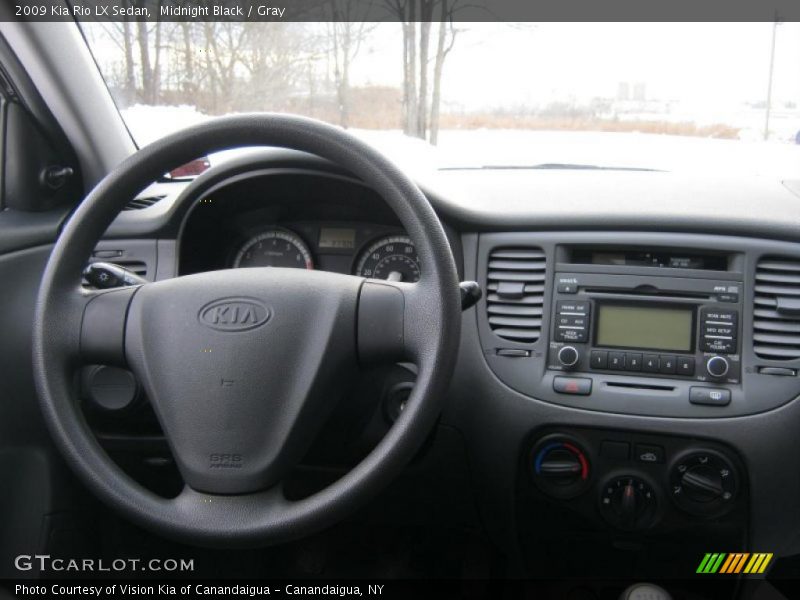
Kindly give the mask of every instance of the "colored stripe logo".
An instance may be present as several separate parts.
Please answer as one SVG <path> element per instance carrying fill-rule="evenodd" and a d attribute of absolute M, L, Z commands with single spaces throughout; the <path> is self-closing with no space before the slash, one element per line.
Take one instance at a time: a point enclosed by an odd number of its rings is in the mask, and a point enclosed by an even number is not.
<path fill-rule="evenodd" d="M 702 574 L 763 574 L 766 570 L 773 557 L 773 553 L 706 553 L 695 573 Z"/>

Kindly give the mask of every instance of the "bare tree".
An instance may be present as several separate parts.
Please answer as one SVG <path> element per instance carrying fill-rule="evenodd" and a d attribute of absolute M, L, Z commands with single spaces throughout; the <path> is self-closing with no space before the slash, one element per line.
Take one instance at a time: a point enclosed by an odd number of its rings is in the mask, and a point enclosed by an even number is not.
<path fill-rule="evenodd" d="M 416 10 L 416 0 L 408 0 L 409 10 L 409 21 L 403 24 L 404 46 L 407 51 L 405 58 L 406 62 L 404 70 L 406 79 L 404 83 L 405 113 L 406 111 L 404 131 L 407 135 L 419 136 L 418 125 L 418 106 L 419 100 L 417 94 L 417 50 L 415 14 Z"/>
<path fill-rule="evenodd" d="M 245 23 L 228 21 L 204 22 L 205 61 L 204 68 L 210 89 L 210 110 L 216 113 L 233 111 L 236 91 L 237 68 L 241 65 L 246 40 Z"/>
<path fill-rule="evenodd" d="M 142 100 L 151 103 L 154 96 L 152 64 L 151 63 L 150 52 L 149 33 L 146 21 L 140 18 L 137 22 L 137 42 L 139 47 L 139 51 L 142 91 Z"/>
<path fill-rule="evenodd" d="M 130 21 L 125 20 L 118 22 L 102 22 L 98 24 L 106 38 L 110 40 L 122 51 L 123 63 L 121 67 L 121 77 L 111 79 L 110 84 L 118 89 L 118 98 L 123 106 L 127 106 L 134 102 L 137 94 L 134 53 L 134 36 Z M 94 29 L 86 28 L 87 35 L 93 36 Z"/>
<path fill-rule="evenodd" d="M 434 144 L 438 141 L 438 134 L 443 70 L 445 59 L 454 46 L 457 30 L 452 26 L 453 14 L 456 8 L 457 0 L 387 0 L 387 6 L 398 18 L 402 25 L 403 41 L 403 106 L 404 110 L 403 129 L 406 134 L 428 140 Z M 430 42 L 434 16 L 438 11 L 439 17 L 437 35 L 437 42 L 433 59 L 433 69 L 431 74 Z M 428 91 L 432 85 L 432 92 Z"/>
<path fill-rule="evenodd" d="M 365 2 L 361 0 L 329 0 L 328 4 L 331 18 L 327 25 L 327 29 L 333 61 L 334 76 L 340 125 L 346 129 L 349 124 L 351 107 L 350 96 L 350 78 L 351 66 L 358 54 L 363 42 L 374 29 L 376 24 L 364 20 L 372 10 L 373 4 L 372 0 Z"/>
<path fill-rule="evenodd" d="M 239 103 L 248 109 L 262 108 L 266 105 L 273 110 L 293 110 L 291 104 L 296 91 L 308 85 L 309 78 L 315 74 L 312 64 L 317 56 L 319 41 L 314 37 L 309 37 L 306 26 L 299 23 L 275 23 L 266 28 L 257 23 L 246 23 L 244 29 L 240 63 L 246 74 L 247 85 L 238 94 Z"/>
<path fill-rule="evenodd" d="M 438 141 L 440 108 L 441 102 L 441 84 L 443 67 L 446 58 L 454 46 L 457 31 L 453 26 L 452 17 L 447 0 L 440 0 L 441 8 L 441 16 L 438 31 L 438 38 L 433 75 L 433 90 L 431 102 L 430 129 L 429 140 L 432 145 L 437 145 Z"/>
<path fill-rule="evenodd" d="M 197 89 L 195 78 L 195 60 L 194 56 L 195 50 L 195 46 L 192 33 L 194 28 L 189 22 L 183 21 L 180 25 L 183 47 L 183 62 L 181 76 L 181 89 L 187 97 L 191 97 L 196 93 Z"/>

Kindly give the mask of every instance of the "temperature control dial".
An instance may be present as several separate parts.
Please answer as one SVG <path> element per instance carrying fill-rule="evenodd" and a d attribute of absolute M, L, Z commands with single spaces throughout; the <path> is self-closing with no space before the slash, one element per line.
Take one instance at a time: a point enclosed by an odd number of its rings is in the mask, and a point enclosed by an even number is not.
<path fill-rule="evenodd" d="M 533 476 L 534 481 L 541 490 L 551 496 L 563 499 L 572 498 L 585 491 L 589 483 L 589 462 L 585 452 L 579 444 L 570 437 L 554 434 L 543 438 L 536 444 L 531 453 Z"/>
<path fill-rule="evenodd" d="M 629 475 L 614 477 L 601 488 L 600 509 L 605 519 L 614 526 L 624 530 L 634 530 L 649 527 L 655 520 L 657 505 L 656 495 L 652 486 L 640 477 Z"/>
<path fill-rule="evenodd" d="M 679 507 L 692 514 L 707 516 L 715 516 L 723 513 L 730 509 L 735 499 L 738 485 L 735 470 L 730 461 L 720 453 L 709 450 L 700 450 L 689 453 L 678 459 L 671 470 L 670 482 L 672 498 Z"/>

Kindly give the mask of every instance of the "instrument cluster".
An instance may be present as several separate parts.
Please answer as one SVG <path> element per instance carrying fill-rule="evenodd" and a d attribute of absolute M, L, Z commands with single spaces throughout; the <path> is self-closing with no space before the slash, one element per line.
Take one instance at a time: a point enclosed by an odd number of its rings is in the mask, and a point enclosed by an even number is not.
<path fill-rule="evenodd" d="M 417 282 L 420 276 L 419 259 L 413 243 L 404 232 L 382 226 L 353 223 L 297 223 L 286 226 L 272 225 L 250 232 L 236 243 L 232 249 L 228 267 L 236 268 L 275 267 L 313 269 L 350 273 L 362 277 L 394 281 Z"/>

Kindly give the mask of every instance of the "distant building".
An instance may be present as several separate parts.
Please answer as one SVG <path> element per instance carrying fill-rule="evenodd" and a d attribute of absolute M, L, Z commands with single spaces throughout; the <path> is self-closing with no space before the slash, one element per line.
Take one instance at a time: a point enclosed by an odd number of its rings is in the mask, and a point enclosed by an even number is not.
<path fill-rule="evenodd" d="M 642 82 L 636 82 L 633 87 L 633 100 L 635 101 L 644 102 L 646 99 L 646 84 Z"/>
<path fill-rule="evenodd" d="M 630 99 L 630 87 L 628 82 L 619 82 L 618 85 L 617 95 L 616 99 L 619 101 L 626 101 Z"/>

